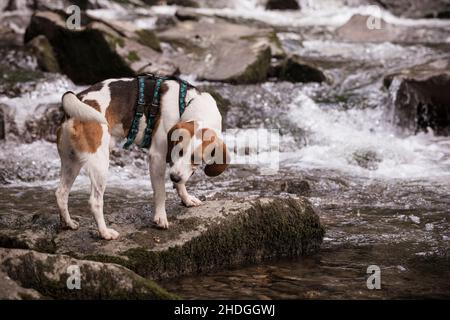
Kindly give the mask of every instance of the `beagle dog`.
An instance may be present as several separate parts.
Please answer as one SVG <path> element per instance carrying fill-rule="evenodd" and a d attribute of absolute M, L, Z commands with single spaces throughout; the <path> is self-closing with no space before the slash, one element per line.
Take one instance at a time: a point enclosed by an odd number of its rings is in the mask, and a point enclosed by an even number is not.
<path fill-rule="evenodd" d="M 62 99 L 63 108 L 66 114 L 66 119 L 57 131 L 57 147 L 61 162 L 61 173 L 60 182 L 55 194 L 62 224 L 67 228 L 76 229 L 80 226 L 71 218 L 68 209 L 68 196 L 73 183 L 83 166 L 87 167 L 91 183 L 90 206 L 98 227 L 101 237 L 108 240 L 117 239 L 119 235 L 117 231 L 106 226 L 103 211 L 103 200 L 109 163 L 110 150 L 117 142 L 127 137 L 132 125 L 138 93 L 138 81 L 136 78 L 110 79 L 96 84 L 77 94 L 70 92 L 65 93 Z M 165 229 L 169 227 L 165 205 L 165 176 L 167 163 L 169 163 L 169 175 L 183 204 L 189 207 L 201 205 L 201 201 L 187 192 L 185 184 L 199 166 L 206 163 L 204 170 L 207 176 L 217 176 L 225 170 L 230 160 L 226 146 L 221 135 L 221 115 L 214 100 L 210 94 L 202 92 L 191 86 L 188 87 L 185 100 L 187 106 L 180 118 L 179 107 L 180 82 L 174 80 L 163 81 L 160 91 L 160 106 L 152 136 L 152 142 L 148 152 L 151 181 L 154 193 L 154 221 L 157 227 Z M 134 143 L 139 145 L 143 139 L 147 120 L 144 114 L 140 119 L 138 130 Z M 145 94 L 147 101 L 150 101 L 152 93 L 149 89 Z"/>

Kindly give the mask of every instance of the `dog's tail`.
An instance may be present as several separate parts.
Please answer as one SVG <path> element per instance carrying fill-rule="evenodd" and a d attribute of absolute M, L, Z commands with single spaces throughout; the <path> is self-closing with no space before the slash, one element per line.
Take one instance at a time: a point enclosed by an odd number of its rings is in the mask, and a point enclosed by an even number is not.
<path fill-rule="evenodd" d="M 99 112 L 92 107 L 78 99 L 78 98 L 74 93 L 69 91 L 64 94 L 62 98 L 62 103 L 64 111 L 71 117 L 83 121 L 94 121 L 98 122 L 102 124 L 107 124 L 107 121 L 104 115 Z"/>

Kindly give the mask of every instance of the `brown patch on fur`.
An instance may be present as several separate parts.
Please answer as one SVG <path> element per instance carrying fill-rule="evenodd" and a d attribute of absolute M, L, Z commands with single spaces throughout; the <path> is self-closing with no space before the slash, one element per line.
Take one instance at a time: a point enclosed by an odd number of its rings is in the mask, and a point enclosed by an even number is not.
<path fill-rule="evenodd" d="M 84 100 L 86 101 L 82 101 L 86 104 L 90 106 L 99 112 L 101 112 L 101 109 L 99 103 L 95 100 Z"/>
<path fill-rule="evenodd" d="M 165 83 L 164 82 L 161 86 L 160 91 L 160 93 L 161 99 L 163 95 L 168 92 L 169 88 L 169 86 Z"/>
<path fill-rule="evenodd" d="M 202 128 L 201 134 L 202 144 L 197 148 L 196 153 L 201 153 L 201 159 L 207 164 L 204 169 L 204 171 L 207 176 L 214 177 L 220 175 L 228 166 L 230 162 L 230 156 L 229 156 L 226 144 L 222 141 L 212 129 Z M 220 155 L 222 155 L 222 159 L 216 158 Z"/>
<path fill-rule="evenodd" d="M 177 142 L 172 140 L 172 136 L 176 130 L 187 130 L 192 138 L 194 134 L 195 125 L 193 121 L 189 121 L 191 122 L 180 122 L 173 126 L 169 131 L 167 135 L 168 146 L 166 160 L 167 163 L 171 162 L 171 156 L 173 148 L 178 144 L 183 142 L 184 143 L 189 143 L 189 141 L 184 141 L 180 138 Z"/>
<path fill-rule="evenodd" d="M 101 144 L 103 132 L 100 124 L 92 121 L 84 122 L 74 119 L 70 137 L 71 140 L 75 149 L 82 152 L 95 153 Z"/>
<path fill-rule="evenodd" d="M 122 124 L 125 137 L 127 135 L 131 127 L 135 112 L 135 107 L 137 96 L 138 87 L 137 80 L 132 81 L 119 81 L 111 82 L 109 85 L 111 96 L 111 101 L 106 110 L 106 118 L 109 124 L 110 132 L 117 125 Z"/>

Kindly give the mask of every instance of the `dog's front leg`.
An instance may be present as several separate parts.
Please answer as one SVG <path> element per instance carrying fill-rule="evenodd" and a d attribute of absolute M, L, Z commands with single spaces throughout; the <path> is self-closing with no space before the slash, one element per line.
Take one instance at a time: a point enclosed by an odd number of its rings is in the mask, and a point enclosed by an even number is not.
<path fill-rule="evenodd" d="M 175 185 L 177 190 L 177 192 L 182 201 L 185 206 L 190 207 L 199 206 L 203 203 L 199 199 L 194 196 L 190 195 L 187 191 L 185 184 L 181 183 Z"/>
<path fill-rule="evenodd" d="M 162 228 L 167 229 L 169 225 L 167 218 L 165 206 L 166 193 L 165 192 L 165 184 L 166 158 L 159 154 L 155 154 L 150 156 L 150 169 L 151 181 L 154 193 L 154 208 L 155 212 L 153 221 L 155 222 L 158 227 Z"/>

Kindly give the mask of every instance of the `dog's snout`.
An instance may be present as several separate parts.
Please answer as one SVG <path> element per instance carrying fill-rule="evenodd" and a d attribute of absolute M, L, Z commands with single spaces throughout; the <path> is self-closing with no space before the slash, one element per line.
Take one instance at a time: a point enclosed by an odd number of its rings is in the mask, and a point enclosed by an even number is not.
<path fill-rule="evenodd" d="M 170 173 L 170 180 L 175 183 L 177 183 L 181 181 L 181 177 L 178 175 L 172 173 L 171 175 Z"/>

